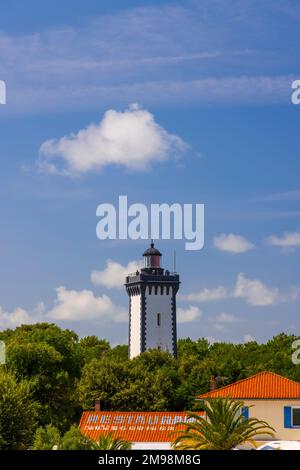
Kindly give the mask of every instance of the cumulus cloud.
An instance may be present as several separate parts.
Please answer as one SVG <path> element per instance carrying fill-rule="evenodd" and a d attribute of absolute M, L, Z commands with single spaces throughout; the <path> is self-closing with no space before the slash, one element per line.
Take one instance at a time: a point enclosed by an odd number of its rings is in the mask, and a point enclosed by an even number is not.
<path fill-rule="evenodd" d="M 240 321 L 240 319 L 234 315 L 227 313 L 223 312 L 218 315 L 210 318 L 210 322 L 212 323 L 214 329 L 221 331 L 225 329 L 226 325 L 235 323 Z"/>
<path fill-rule="evenodd" d="M 81 291 L 69 290 L 62 286 L 56 289 L 56 296 L 54 300 L 53 308 L 47 309 L 43 302 L 39 303 L 33 310 L 29 310 L 19 307 L 10 312 L 6 311 L 0 307 L 0 328 L 14 328 L 23 324 L 31 324 L 46 321 L 70 321 L 75 322 L 91 320 L 98 321 L 96 320 L 115 322 L 125 322 L 129 319 L 127 309 L 122 306 L 115 304 L 108 295 L 97 296 L 91 291 L 86 289 Z"/>
<path fill-rule="evenodd" d="M 248 304 L 254 306 L 265 306 L 277 304 L 281 302 L 287 302 L 296 300 L 299 297 L 300 291 L 299 287 L 292 287 L 285 292 L 280 291 L 277 287 L 269 287 L 260 280 L 258 279 L 247 279 L 243 273 L 239 273 L 237 276 L 235 286 L 231 289 L 220 286 L 210 289 L 204 288 L 201 291 L 179 296 L 180 300 L 198 302 L 216 301 L 235 298 L 245 299 Z M 223 320 L 226 319 L 224 315 Z"/>
<path fill-rule="evenodd" d="M 0 306 L 0 328 L 4 329 L 9 328 L 14 328 L 19 326 L 23 324 L 32 324 L 41 321 L 45 321 L 45 318 L 42 316 L 45 314 L 46 310 L 44 303 L 40 301 L 35 308 L 29 311 L 21 307 L 17 307 L 12 311 L 7 311 Z"/>
<path fill-rule="evenodd" d="M 216 343 L 220 343 L 221 342 L 220 340 L 215 338 L 211 336 L 209 336 L 205 338 L 208 342 L 210 346 Z"/>
<path fill-rule="evenodd" d="M 118 322 L 127 321 L 127 311 L 122 307 L 114 304 L 110 298 L 106 295 L 96 297 L 93 292 L 89 290 L 75 291 L 77 290 L 68 290 L 62 286 L 56 289 L 56 297 L 53 308 L 46 314 L 48 318 L 56 320 L 70 321 L 97 320 L 110 320 Z"/>
<path fill-rule="evenodd" d="M 280 294 L 278 288 L 272 288 L 268 287 L 261 281 L 257 279 L 253 279 L 251 280 L 246 278 L 243 273 L 239 273 L 237 278 L 236 285 L 234 291 L 233 296 L 237 298 L 244 298 L 248 304 L 256 306 L 266 306 L 275 304 L 280 301 Z"/>
<path fill-rule="evenodd" d="M 256 341 L 256 339 L 250 334 L 246 334 L 245 336 L 244 334 L 243 341 L 245 343 Z"/>
<path fill-rule="evenodd" d="M 239 321 L 238 317 L 235 316 L 235 315 L 223 312 L 222 313 L 215 317 L 214 320 L 215 321 L 221 323 L 233 323 Z"/>
<path fill-rule="evenodd" d="M 103 286 L 110 289 L 112 288 L 123 289 L 125 278 L 128 274 L 136 272 L 141 266 L 141 261 L 130 261 L 125 267 L 119 263 L 109 259 L 106 262 L 106 266 L 104 270 L 101 271 L 97 270 L 92 271 L 91 276 L 91 280 L 93 284 L 99 286 Z"/>
<path fill-rule="evenodd" d="M 40 146 L 40 158 L 38 162 L 38 167 L 40 171 L 53 174 L 58 172 L 67 175 L 77 175 L 99 170 L 108 165 L 119 165 L 134 170 L 146 170 L 152 163 L 163 161 L 180 154 L 187 150 L 188 146 L 180 137 L 169 133 L 155 121 L 154 117 L 149 111 L 142 109 L 137 105 L 132 105 L 123 112 L 111 109 L 106 112 L 99 124 L 92 124 L 78 132 L 58 139 L 47 140 Z"/>
<path fill-rule="evenodd" d="M 231 233 L 232 234 L 223 234 L 214 237 L 213 241 L 214 245 L 217 249 L 221 251 L 225 251 L 234 254 L 243 253 L 248 251 L 254 248 L 254 245 L 248 240 L 242 236 Z"/>
<path fill-rule="evenodd" d="M 177 311 L 177 322 L 182 324 L 183 323 L 188 323 L 192 322 L 197 319 L 203 314 L 197 306 L 190 306 L 186 309 L 182 308 L 178 308 Z"/>
<path fill-rule="evenodd" d="M 37 317 L 33 314 L 31 314 L 24 309 L 19 307 L 10 312 L 6 311 L 0 306 L 0 328 L 3 329 L 10 328 L 14 328 L 23 324 L 28 324 L 35 323 Z"/>
<path fill-rule="evenodd" d="M 206 302 L 222 300 L 228 297 L 229 293 L 227 289 L 226 288 L 222 286 L 218 286 L 218 287 L 210 289 L 209 288 L 205 288 L 198 292 L 192 293 L 185 295 L 180 295 L 179 298 L 183 300 L 197 302 L 201 303 L 202 302 Z"/>
<path fill-rule="evenodd" d="M 273 235 L 272 235 L 267 238 L 267 243 L 272 246 L 275 246 L 280 247 L 284 249 L 293 249 L 300 246 L 300 232 L 286 232 L 280 237 Z"/>

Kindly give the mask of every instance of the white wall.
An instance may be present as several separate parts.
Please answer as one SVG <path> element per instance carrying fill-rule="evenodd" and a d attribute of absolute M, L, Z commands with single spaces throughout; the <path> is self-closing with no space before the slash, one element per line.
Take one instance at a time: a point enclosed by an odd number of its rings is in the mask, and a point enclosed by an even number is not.
<path fill-rule="evenodd" d="M 131 297 L 131 322 L 130 329 L 131 327 L 130 348 L 130 359 L 139 355 L 141 352 L 140 345 L 141 347 L 141 295 L 135 295 Z"/>
<path fill-rule="evenodd" d="M 159 287 L 157 295 L 154 294 L 154 290 L 153 287 L 150 295 L 148 287 L 146 290 L 146 349 L 159 347 L 163 350 L 167 350 L 171 353 L 173 352 L 172 335 L 172 288 L 169 289 L 169 293 L 167 296 L 167 291 L 165 287 L 162 295 Z M 160 326 L 157 325 L 157 313 L 160 313 Z"/>
<path fill-rule="evenodd" d="M 270 400 L 243 400 L 246 406 L 250 406 L 253 405 L 253 407 L 249 409 L 249 417 L 254 417 L 261 420 L 265 421 L 276 430 L 275 437 L 276 440 L 300 440 L 300 428 L 284 428 L 284 406 L 296 407 L 300 407 L 300 400 Z M 262 436 L 258 439 L 266 441 Z M 266 438 L 270 441 L 270 436 Z"/>
<path fill-rule="evenodd" d="M 132 449 L 135 450 L 168 450 L 172 449 L 170 443 L 166 442 L 135 442 L 134 444 L 133 442 Z"/>

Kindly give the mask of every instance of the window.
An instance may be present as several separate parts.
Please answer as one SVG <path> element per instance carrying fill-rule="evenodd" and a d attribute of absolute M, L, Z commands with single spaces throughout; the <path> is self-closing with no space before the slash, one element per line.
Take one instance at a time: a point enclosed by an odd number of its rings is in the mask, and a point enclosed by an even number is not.
<path fill-rule="evenodd" d="M 246 419 L 250 418 L 249 417 L 249 408 L 247 406 L 243 406 L 245 407 L 242 407 L 241 412 L 242 416 Z"/>
<path fill-rule="evenodd" d="M 293 408 L 292 411 L 292 426 L 295 427 L 300 427 L 300 408 Z"/>
<path fill-rule="evenodd" d="M 157 313 L 157 326 L 160 326 L 161 324 L 161 314 L 159 313 Z"/>

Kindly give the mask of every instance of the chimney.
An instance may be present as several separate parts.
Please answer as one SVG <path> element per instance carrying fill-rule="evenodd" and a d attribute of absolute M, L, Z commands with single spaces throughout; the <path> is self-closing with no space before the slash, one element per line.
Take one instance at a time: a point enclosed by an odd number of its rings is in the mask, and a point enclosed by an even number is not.
<path fill-rule="evenodd" d="M 101 411 L 101 406 L 100 399 L 96 399 L 95 402 L 95 411 Z"/>
<path fill-rule="evenodd" d="M 217 385 L 215 377 L 212 375 L 211 374 L 210 381 L 210 391 L 216 390 L 217 389 Z"/>

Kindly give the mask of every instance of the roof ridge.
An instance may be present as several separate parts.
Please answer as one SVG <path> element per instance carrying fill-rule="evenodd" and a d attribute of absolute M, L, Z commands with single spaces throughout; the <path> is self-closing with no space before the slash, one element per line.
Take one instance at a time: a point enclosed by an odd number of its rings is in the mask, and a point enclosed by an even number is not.
<path fill-rule="evenodd" d="M 264 371 L 264 373 L 267 373 L 272 374 L 280 378 L 295 384 L 300 385 L 300 382 L 297 381 L 281 375 L 271 371 Z"/>
<path fill-rule="evenodd" d="M 213 390 L 211 390 L 200 395 L 198 396 L 200 397 L 204 395 L 207 395 L 213 393 L 217 391 L 223 390 L 227 388 L 231 387 L 234 385 L 241 383 L 250 379 L 256 376 L 261 375 L 266 372 L 262 371 L 261 371 L 249 377 L 243 378 L 245 379 L 240 379 L 235 382 L 228 384 Z"/>
<path fill-rule="evenodd" d="M 232 387 L 246 381 L 253 379 L 258 376 L 265 374 L 268 374 L 273 375 L 281 379 L 283 379 L 297 385 L 300 385 L 300 383 L 296 381 L 283 376 L 271 371 L 260 371 L 253 375 L 237 381 L 230 384 L 225 385 L 214 390 L 211 390 L 202 394 L 198 395 L 196 398 L 206 397 L 204 396 L 212 395 L 217 392 L 225 390 L 230 387 Z"/>
<path fill-rule="evenodd" d="M 81 413 L 112 413 L 121 414 L 125 413 L 130 414 L 161 414 L 172 413 L 176 414 L 185 413 L 189 413 L 190 411 L 183 410 L 181 411 L 171 411 L 167 410 L 163 411 L 130 411 L 106 410 L 101 410 L 97 411 L 93 410 L 85 410 Z"/>

